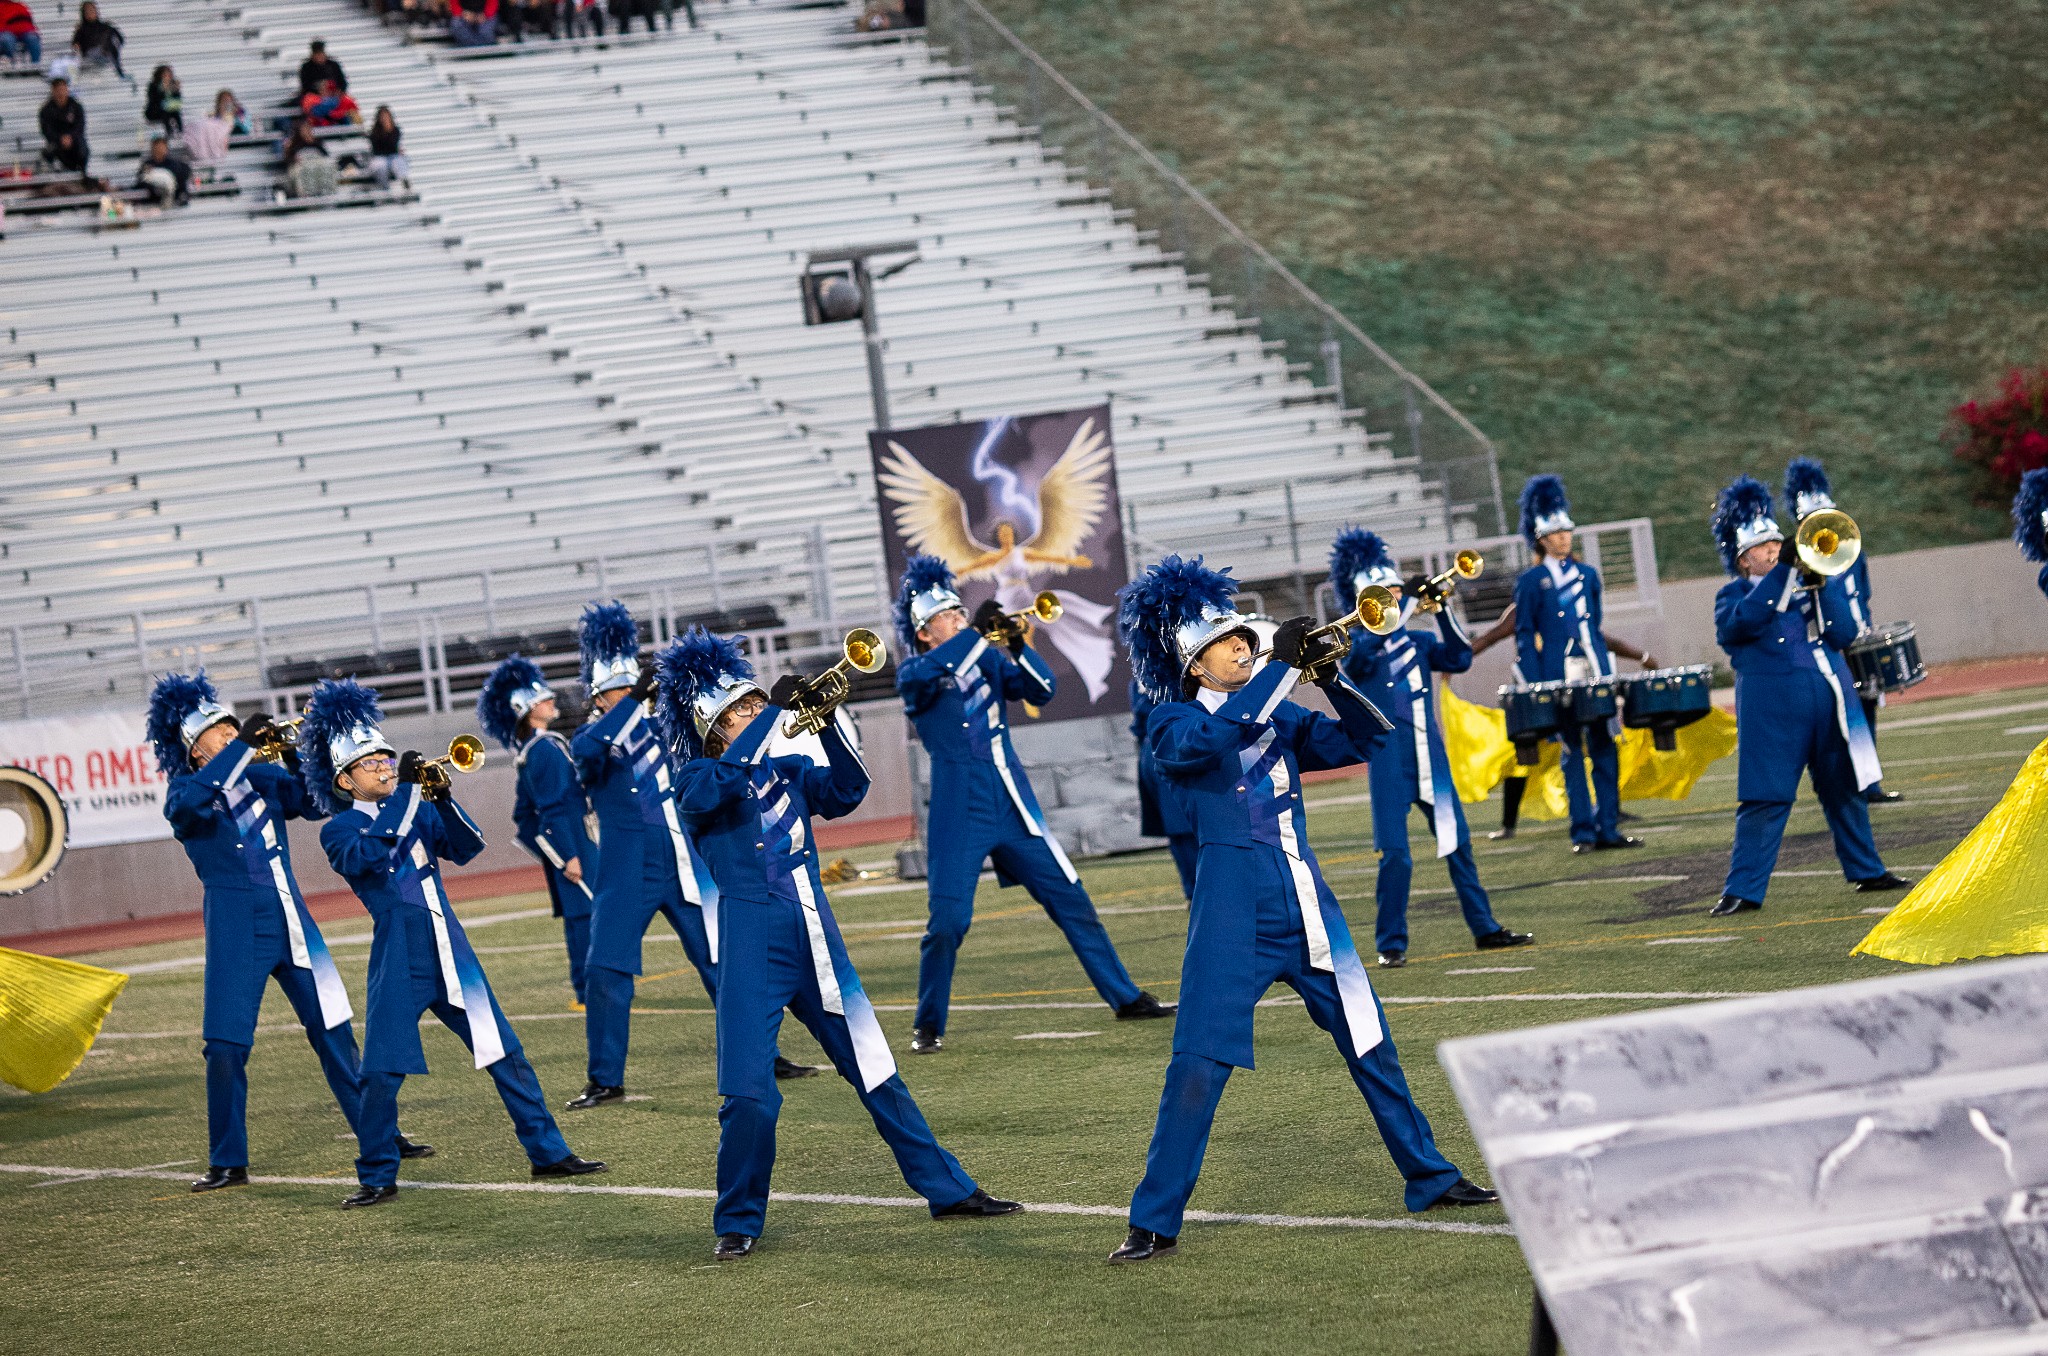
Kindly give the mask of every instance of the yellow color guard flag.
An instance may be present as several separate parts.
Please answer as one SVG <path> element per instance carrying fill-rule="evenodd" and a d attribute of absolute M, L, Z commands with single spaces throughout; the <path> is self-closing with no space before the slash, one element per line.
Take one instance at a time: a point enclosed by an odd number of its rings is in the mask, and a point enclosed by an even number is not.
<path fill-rule="evenodd" d="M 128 981 L 129 975 L 71 961 L 0 947 L 0 1080 L 32 1093 L 47 1092 L 65 1079 L 78 1065 L 92 1045 L 111 1006 Z"/>
<path fill-rule="evenodd" d="M 1547 820 L 1567 818 L 1569 810 L 1562 769 L 1562 745 L 1553 739 L 1539 745 L 1539 762 L 1531 768 L 1519 765 L 1507 736 L 1504 711 L 1467 702 L 1445 685 L 1439 692 L 1439 710 L 1449 762 L 1461 799 L 1469 804 L 1485 800 L 1499 782 L 1510 776 L 1527 776 L 1534 782 L 1523 802 L 1524 815 Z M 1655 749 L 1651 730 L 1622 728 L 1616 740 L 1622 798 L 1683 800 L 1709 765 L 1735 751 L 1735 721 L 1731 713 L 1716 707 L 1699 720 L 1676 731 L 1677 748 L 1666 753 Z"/>
<path fill-rule="evenodd" d="M 1908 963 L 1935 964 L 1973 957 L 2048 952 L 2048 740 L 2035 748 L 1998 804 L 1852 951 Z"/>

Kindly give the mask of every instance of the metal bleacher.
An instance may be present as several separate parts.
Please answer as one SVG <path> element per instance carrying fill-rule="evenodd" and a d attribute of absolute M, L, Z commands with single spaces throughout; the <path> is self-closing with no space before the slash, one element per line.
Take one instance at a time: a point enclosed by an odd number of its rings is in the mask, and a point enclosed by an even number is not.
<path fill-rule="evenodd" d="M 654 637 L 695 616 L 789 639 L 880 616 L 886 602 L 866 433 L 871 421 L 858 326 L 802 326 L 795 281 L 806 251 L 915 237 L 923 259 L 879 291 L 895 423 L 909 425 L 1110 403 L 1131 521 L 1171 520 L 1176 543 L 1230 540 L 1240 576 L 1285 573 L 1286 544 L 1242 526 L 1275 510 L 1290 483 L 1315 495 L 1319 513 L 1377 525 L 1403 543 L 1442 542 L 1453 530 L 1440 495 L 1240 317 L 923 40 L 856 41 L 847 9 L 777 3 L 700 5 L 698 30 L 463 51 L 407 41 L 346 0 L 123 0 L 107 14 L 127 31 L 130 74 L 171 61 L 194 114 L 225 84 L 257 112 L 290 94 L 309 39 L 324 37 L 366 114 L 389 103 L 403 126 L 415 199 L 277 205 L 263 152 L 237 167 L 247 189 L 112 229 L 91 213 L 8 218 L 0 306 L 0 630 L 0 708 L 28 715 L 139 697 L 150 672 L 200 661 L 238 695 L 282 698 L 318 673 L 351 667 L 390 678 L 393 699 L 436 705 L 520 636 L 556 638 L 586 597 L 624 596 L 652 619 Z M 82 83 L 98 157 L 134 147 L 142 96 L 107 75 Z M 0 79 L 0 136 L 32 131 L 40 84 Z"/>

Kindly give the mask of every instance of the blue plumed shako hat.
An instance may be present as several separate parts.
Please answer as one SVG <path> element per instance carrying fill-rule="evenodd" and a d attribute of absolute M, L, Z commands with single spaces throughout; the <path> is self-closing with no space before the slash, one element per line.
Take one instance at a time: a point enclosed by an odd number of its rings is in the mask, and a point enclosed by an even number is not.
<path fill-rule="evenodd" d="M 1333 544 L 1329 559 L 1332 585 L 1340 610 L 1348 610 L 1358 591 L 1366 585 L 1375 584 L 1390 588 L 1401 586 L 1403 581 L 1396 563 L 1379 534 L 1350 526 L 1340 533 Z"/>
<path fill-rule="evenodd" d="M 898 589 L 893 614 L 898 639 L 905 654 L 916 654 L 923 650 L 915 634 L 940 612 L 963 606 L 953 572 L 941 558 L 926 553 L 909 557 Z"/>
<path fill-rule="evenodd" d="M 656 659 L 657 695 L 655 710 L 657 726 L 672 754 L 685 761 L 702 755 L 704 738 L 732 704 L 750 693 L 767 694 L 754 679 L 754 668 L 731 639 L 715 635 L 702 626 L 694 626 L 662 650 Z"/>
<path fill-rule="evenodd" d="M 302 779 L 315 803 L 329 815 L 348 807 L 351 798 L 336 785 L 338 776 L 361 759 L 376 753 L 392 754 L 397 752 L 380 730 L 381 711 L 377 693 L 352 679 L 322 680 L 314 685 L 298 735 Z"/>
<path fill-rule="evenodd" d="M 1802 519 L 1815 512 L 1836 507 L 1828 477 L 1819 460 L 1807 457 L 1797 457 L 1787 464 L 1784 480 L 1784 497 L 1793 518 Z"/>
<path fill-rule="evenodd" d="M 539 702 L 553 697 L 554 693 L 537 663 L 515 653 L 502 661 L 491 671 L 478 695 L 476 709 L 479 721 L 485 733 L 509 750 L 516 742 L 518 724 Z"/>
<path fill-rule="evenodd" d="M 1142 689 L 1158 703 L 1184 700 L 1184 684 L 1189 668 L 1207 646 L 1234 632 L 1242 632 L 1256 647 L 1258 638 L 1232 603 L 1238 586 L 1226 570 L 1210 570 L 1200 557 L 1189 560 L 1175 554 L 1150 567 L 1119 591 L 1118 629 L 1131 657 L 1133 674 Z"/>
<path fill-rule="evenodd" d="M 1775 518 L 1772 497 L 1768 487 L 1745 473 L 1738 477 L 1720 492 L 1711 525 L 1726 572 L 1732 576 L 1738 573 L 1737 561 L 1742 554 L 1753 546 L 1770 541 L 1783 541 L 1784 537 Z"/>
<path fill-rule="evenodd" d="M 1540 554 L 1540 538 L 1553 532 L 1575 528 L 1575 524 L 1569 513 L 1569 503 L 1562 478 L 1554 474 L 1540 474 L 1529 478 L 1519 495 L 1520 531 L 1532 550 Z"/>
<path fill-rule="evenodd" d="M 2028 560 L 2038 563 L 2048 563 L 2048 468 L 2037 468 L 2024 474 L 2013 503 L 2014 539 Z"/>
<path fill-rule="evenodd" d="M 237 720 L 232 711 L 221 703 L 215 688 L 203 669 L 192 675 L 169 673 L 158 679 L 153 688 L 146 720 L 146 733 L 153 747 L 160 772 L 167 778 L 190 771 L 190 748 L 199 735 L 216 723 Z"/>
<path fill-rule="evenodd" d="M 638 627 L 630 611 L 621 603 L 615 600 L 608 603 L 591 603 L 582 614 L 580 626 L 581 676 L 592 696 L 616 689 L 634 687 L 640 676 Z"/>

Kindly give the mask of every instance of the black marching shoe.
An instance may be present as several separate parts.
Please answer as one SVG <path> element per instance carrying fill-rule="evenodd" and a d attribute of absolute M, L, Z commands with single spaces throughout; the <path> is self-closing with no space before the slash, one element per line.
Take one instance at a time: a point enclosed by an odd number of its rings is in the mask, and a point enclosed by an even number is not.
<path fill-rule="evenodd" d="M 712 1255 L 715 1261 L 736 1260 L 749 1256 L 756 1246 L 757 1241 L 755 1237 L 737 1233 L 726 1233 L 718 1236 Z"/>
<path fill-rule="evenodd" d="M 964 1218 L 983 1218 L 1001 1216 L 1021 1211 L 1025 1207 L 1019 1202 L 993 1197 L 979 1186 L 969 1197 L 953 1205 L 931 1211 L 933 1219 Z"/>
<path fill-rule="evenodd" d="M 1516 829 L 1511 826 L 1504 826 L 1493 831 L 1489 832 L 1487 836 L 1490 841 L 1503 841 L 1513 839 L 1516 834 Z"/>
<path fill-rule="evenodd" d="M 1177 1004 L 1162 1004 L 1154 995 L 1141 990 L 1137 998 L 1115 1010 L 1115 1019 L 1123 1021 L 1171 1017 L 1176 1013 Z"/>
<path fill-rule="evenodd" d="M 1146 1261 L 1177 1255 L 1177 1236 L 1165 1236 L 1134 1226 L 1130 1230 L 1123 1244 L 1109 1255 L 1108 1260 L 1111 1264 Z"/>
<path fill-rule="evenodd" d="M 1497 1191 L 1478 1186 L 1462 1176 L 1429 1208 L 1473 1206 L 1498 1203 L 1499 1197 Z"/>
<path fill-rule="evenodd" d="M 601 1085 L 593 1081 L 588 1083 L 582 1093 L 565 1103 L 565 1109 L 587 1109 L 596 1107 L 609 1102 L 623 1100 L 625 1093 L 623 1086 L 611 1086 Z"/>
<path fill-rule="evenodd" d="M 1496 931 L 1475 939 L 1475 946 L 1481 950 L 1505 949 L 1533 944 L 1533 934 L 1515 932 L 1505 926 Z"/>
<path fill-rule="evenodd" d="M 373 1187 L 365 1185 L 360 1187 L 353 1193 L 343 1199 L 341 1205 L 343 1209 L 353 1209 L 377 1205 L 394 1199 L 399 1192 L 396 1186 Z"/>
<path fill-rule="evenodd" d="M 1403 968 L 1407 964 L 1405 951 L 1382 951 L 1377 954 L 1377 963 L 1380 968 L 1388 969 Z"/>
<path fill-rule="evenodd" d="M 797 1063 L 777 1054 L 774 1064 L 774 1077 L 778 1080 L 800 1079 L 814 1076 L 820 1072 L 819 1066 Z"/>
<path fill-rule="evenodd" d="M 1865 798 L 1867 803 L 1873 804 L 1886 803 L 1894 803 L 1904 800 L 1903 793 L 1893 790 L 1889 790 L 1879 787 L 1868 793 Z"/>
<path fill-rule="evenodd" d="M 1911 883 L 1887 870 L 1879 876 L 1854 882 L 1858 893 L 1875 893 L 1895 891 L 1908 888 Z"/>
<path fill-rule="evenodd" d="M 1615 837 L 1598 840 L 1592 846 L 1593 851 L 1603 851 L 1641 847 L 1645 844 L 1642 838 L 1618 833 Z"/>
<path fill-rule="evenodd" d="M 574 1177 L 608 1171 L 607 1164 L 601 1161 L 585 1160 L 572 1153 L 566 1157 L 550 1164 L 533 1166 L 531 1176 L 537 1179 L 543 1178 Z"/>
<path fill-rule="evenodd" d="M 435 1147 L 428 1143 L 411 1141 L 402 1133 L 396 1138 L 400 1159 L 420 1159 L 435 1156 Z"/>
<path fill-rule="evenodd" d="M 1724 894 L 1710 911 L 1710 916 L 1719 917 L 1729 916 L 1743 912 L 1760 910 L 1763 906 L 1761 902 L 1748 900 L 1729 894 Z"/>
<path fill-rule="evenodd" d="M 190 1190 L 195 1194 L 233 1186 L 247 1185 L 249 1181 L 246 1167 L 223 1167 L 210 1165 L 205 1174 L 190 1184 Z"/>
<path fill-rule="evenodd" d="M 936 1030 L 926 1027 L 916 1027 L 913 1032 L 911 1047 L 913 1053 L 931 1053 L 943 1049 L 943 1039 Z"/>

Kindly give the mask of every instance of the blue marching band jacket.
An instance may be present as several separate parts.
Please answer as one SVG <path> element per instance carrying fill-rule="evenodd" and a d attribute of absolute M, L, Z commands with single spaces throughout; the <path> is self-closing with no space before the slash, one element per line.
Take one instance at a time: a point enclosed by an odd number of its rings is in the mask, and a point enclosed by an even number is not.
<path fill-rule="evenodd" d="M 255 1027 L 263 986 L 249 981 L 263 978 L 240 973 L 252 963 L 247 942 L 257 916 L 274 907 L 282 909 L 293 965 L 313 974 L 324 1028 L 333 1029 L 354 1017 L 348 995 L 318 927 L 309 915 L 291 869 L 285 820 L 321 818 L 298 775 L 281 766 L 256 761 L 253 748 L 235 738 L 199 770 L 172 777 L 166 791 L 165 814 L 203 883 L 203 918 L 207 955 L 204 1036 L 246 1045 Z M 226 1011 L 225 994 L 253 994 L 246 1011 Z"/>
<path fill-rule="evenodd" d="M 381 803 L 357 801 L 334 816 L 321 831 L 321 842 L 334 869 L 347 880 L 374 920 L 368 983 L 368 1007 L 362 1065 L 366 1073 L 427 1074 L 419 1030 L 420 1005 L 414 995 L 410 962 L 414 954 L 434 957 L 449 1004 L 465 1011 L 470 1022 L 475 1068 L 484 1069 L 520 1047 L 496 1003 L 475 953 L 448 903 L 437 865 L 442 858 L 461 866 L 484 850 L 484 836 L 452 798 L 437 805 L 425 799 L 417 785 L 405 783 Z"/>
<path fill-rule="evenodd" d="M 711 962 L 719 958 L 718 887 L 684 829 L 675 799 L 676 781 L 670 758 L 642 704 L 629 698 L 620 700 L 606 715 L 579 728 L 571 743 L 576 766 L 604 836 L 598 855 L 595 891 L 599 900 L 613 894 L 636 898 L 649 878 L 666 879 L 672 871 L 685 902 L 702 908 Z M 641 969 L 641 937 L 602 931 L 592 939 L 591 964 L 637 975 Z"/>
<path fill-rule="evenodd" d="M 870 774 L 849 740 L 844 711 L 819 736 L 827 761 L 823 767 L 802 754 L 768 755 L 771 737 L 786 711 L 769 704 L 717 758 L 699 757 L 683 766 L 677 803 L 721 885 L 717 905 L 736 945 L 747 945 L 752 911 L 790 903 L 801 909 L 824 1011 L 845 1017 L 865 1091 L 873 1091 L 898 1070 L 877 1018 L 849 956 L 819 875 L 818 853 L 808 830 L 811 817 L 838 818 L 855 810 L 866 795 Z M 720 1061 L 720 1093 L 729 1096 L 767 1097 L 774 1091 L 772 1067 L 736 1071 Z M 726 1086 L 751 1077 L 752 1086 Z"/>
<path fill-rule="evenodd" d="M 1437 858 L 1455 853 L 1461 841 L 1459 803 L 1436 707 L 1433 675 L 1465 673 L 1474 659 L 1471 643 L 1454 611 L 1446 606 L 1437 616 L 1440 638 L 1402 627 L 1383 637 L 1359 631 L 1344 662 L 1344 674 L 1396 727 L 1392 737 L 1411 741 L 1415 754 L 1417 781 L 1412 798 L 1430 805 Z"/>
<path fill-rule="evenodd" d="M 998 801 L 1005 796 L 1015 807 L 1030 835 L 1043 839 L 1070 883 L 1080 879 L 1056 838 L 1047 829 L 1029 780 L 1015 775 L 1021 764 L 1011 743 L 1004 703 L 1015 699 L 1040 705 L 1051 700 L 1056 684 L 1042 657 L 1027 644 L 1015 658 L 970 627 L 929 651 L 900 660 L 896 685 L 931 762 L 930 802 L 936 813 L 942 806 L 968 804 L 993 793 Z M 931 852 L 944 851 L 943 843 L 933 842 Z"/>
<path fill-rule="evenodd" d="M 1804 761 L 1804 746 L 1792 740 L 1781 754 L 1773 734 L 1780 708 L 1775 689 L 1802 673 L 1814 675 L 1832 691 L 1838 729 L 1849 749 L 1858 787 L 1866 788 L 1882 779 L 1873 736 L 1842 653 L 1858 634 L 1843 576 L 1835 576 L 1820 590 L 1803 589 L 1789 559 L 1755 580 L 1732 579 L 1715 596 L 1716 636 L 1737 675 L 1737 720 L 1756 756 L 1740 760 L 1738 794 L 1740 800 L 1792 801 Z"/>
<path fill-rule="evenodd" d="M 516 752 L 517 785 L 513 814 L 516 841 L 547 868 L 545 876 L 555 914 L 574 918 L 588 915 L 595 898 L 589 882 L 597 878 L 598 858 L 586 824 L 588 805 L 567 739 L 551 730 L 534 733 Z M 576 883 L 561 874 L 568 860 L 578 860 L 584 880 Z"/>
<path fill-rule="evenodd" d="M 1195 701 L 1161 703 L 1149 714 L 1148 735 L 1159 772 L 1178 786 L 1200 844 L 1201 866 L 1193 899 L 1174 1049 L 1249 1069 L 1253 1064 L 1253 1013 L 1261 993 L 1255 968 L 1257 897 L 1277 879 L 1300 906 L 1311 967 L 1333 975 L 1357 1055 L 1378 1046 L 1384 1035 L 1367 975 L 1334 895 L 1325 883 L 1308 842 L 1300 773 L 1358 764 L 1378 748 L 1386 734 L 1370 702 L 1343 678 L 1325 687 L 1339 715 L 1335 720 L 1287 700 L 1300 674 L 1290 667 L 1270 662 L 1234 695 L 1202 689 Z"/>
<path fill-rule="evenodd" d="M 1519 578 L 1515 589 L 1517 670 L 1522 683 L 1612 676 L 1615 670 L 1603 635 L 1602 586 L 1598 571 L 1575 560 L 1553 561 L 1546 559 L 1530 567 Z"/>

